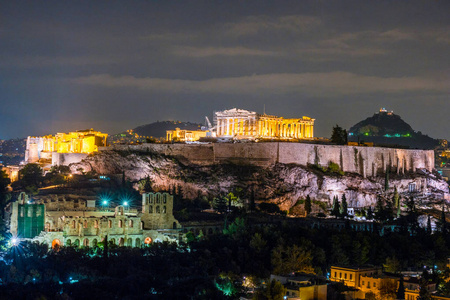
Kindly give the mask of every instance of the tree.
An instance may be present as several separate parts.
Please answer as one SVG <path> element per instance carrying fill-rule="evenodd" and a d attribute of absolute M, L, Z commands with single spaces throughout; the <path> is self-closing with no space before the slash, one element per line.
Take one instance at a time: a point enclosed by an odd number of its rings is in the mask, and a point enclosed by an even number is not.
<path fill-rule="evenodd" d="M 147 193 L 151 192 L 153 191 L 152 187 L 152 183 L 149 176 L 147 176 L 145 180 L 144 186 L 143 187 L 143 191 Z"/>
<path fill-rule="evenodd" d="M 447 232 L 446 217 L 445 210 L 445 206 L 443 205 L 442 207 L 440 223 L 440 228 L 441 232 L 445 234 Z"/>
<path fill-rule="evenodd" d="M 397 299 L 404 300 L 405 298 L 405 290 L 403 276 L 400 279 L 399 286 L 397 292 Z"/>
<path fill-rule="evenodd" d="M 371 206 L 370 208 L 369 206 L 367 214 L 367 218 L 368 220 L 372 220 L 374 217 L 373 211 Z"/>
<path fill-rule="evenodd" d="M 388 167 L 386 171 L 385 178 L 385 190 L 386 192 L 389 188 L 389 177 L 390 167 Z"/>
<path fill-rule="evenodd" d="M 36 188 L 40 186 L 43 180 L 43 171 L 41 167 L 37 164 L 32 163 L 28 164 L 24 167 L 24 168 L 19 171 L 19 176 L 21 184 L 24 188 L 30 187 L 34 187 Z"/>
<path fill-rule="evenodd" d="M 254 296 L 253 299 L 258 300 L 282 300 L 286 294 L 287 290 L 284 286 L 284 285 L 277 281 L 273 279 L 265 286 L 265 287 L 257 291 Z"/>
<path fill-rule="evenodd" d="M 227 211 L 227 203 L 226 199 L 222 196 L 218 196 L 220 197 L 215 197 L 213 200 L 213 208 L 219 212 L 219 213 L 223 213 Z"/>
<path fill-rule="evenodd" d="M 392 257 L 387 257 L 386 259 L 386 263 L 384 264 L 383 265 L 385 271 L 390 273 L 394 273 L 394 274 L 398 273 L 401 269 L 400 261 L 394 256 Z"/>
<path fill-rule="evenodd" d="M 336 218 L 340 216 L 340 206 L 339 201 L 337 196 L 336 195 L 333 199 L 333 205 L 331 213 L 331 215 L 336 217 Z"/>
<path fill-rule="evenodd" d="M 336 124 L 337 125 L 333 127 L 333 129 L 331 137 L 331 142 L 339 145 L 343 145 L 347 144 L 347 131 Z"/>
<path fill-rule="evenodd" d="M 343 194 L 342 199 L 341 207 L 340 210 L 340 214 L 342 218 L 344 218 L 348 216 L 348 206 L 347 201 L 345 195 L 346 194 Z"/>
<path fill-rule="evenodd" d="M 400 199 L 399 194 L 397 190 L 396 185 L 394 188 L 394 193 L 392 199 L 393 204 L 395 208 L 398 208 L 400 205 L 400 201 L 399 201 Z"/>
<path fill-rule="evenodd" d="M 310 194 L 308 194 L 305 200 L 304 208 L 305 208 L 306 215 L 309 215 L 311 213 L 312 207 L 311 199 L 309 195 Z"/>
<path fill-rule="evenodd" d="M 431 219 L 430 215 L 428 215 L 427 222 L 427 233 L 430 234 L 432 233 Z"/>
<path fill-rule="evenodd" d="M 314 269 L 312 266 L 312 254 L 310 250 L 303 246 L 296 245 L 285 247 L 280 245 L 273 249 L 271 261 L 274 268 L 273 272 L 276 274 L 286 274 L 294 272 L 314 273 Z"/>

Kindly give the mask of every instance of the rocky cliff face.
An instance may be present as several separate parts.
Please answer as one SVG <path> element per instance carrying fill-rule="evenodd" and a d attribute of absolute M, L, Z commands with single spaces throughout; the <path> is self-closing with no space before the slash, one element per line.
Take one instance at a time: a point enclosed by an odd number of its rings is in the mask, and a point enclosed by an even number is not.
<path fill-rule="evenodd" d="M 181 187 L 185 198 L 192 199 L 198 196 L 199 192 L 210 197 L 214 197 L 221 193 L 226 193 L 237 187 L 241 187 L 248 196 L 253 189 L 256 200 L 268 200 L 279 204 L 281 208 L 286 210 L 292 207 L 300 199 L 304 199 L 308 194 L 314 200 L 325 202 L 329 205 L 336 194 L 340 198 L 345 194 L 350 207 L 364 207 L 374 205 L 378 194 L 384 191 L 385 181 L 384 175 L 376 177 L 364 178 L 358 174 L 346 173 L 342 175 L 325 172 L 315 167 L 292 164 L 274 164 L 267 167 L 262 167 L 246 165 L 220 164 L 205 166 L 190 164 L 184 164 L 175 158 L 156 153 L 143 153 L 127 151 L 106 151 L 90 156 L 81 162 L 70 166 L 73 173 L 94 171 L 100 174 L 120 174 L 124 173 L 128 180 L 136 182 L 149 176 L 155 189 L 166 190 L 175 186 Z M 424 171 L 418 173 L 403 175 L 391 174 L 389 183 L 392 192 L 394 185 L 400 193 L 407 193 L 410 183 L 414 183 L 418 192 L 426 192 L 437 198 L 443 197 L 444 193 L 448 193 L 447 183 Z"/>

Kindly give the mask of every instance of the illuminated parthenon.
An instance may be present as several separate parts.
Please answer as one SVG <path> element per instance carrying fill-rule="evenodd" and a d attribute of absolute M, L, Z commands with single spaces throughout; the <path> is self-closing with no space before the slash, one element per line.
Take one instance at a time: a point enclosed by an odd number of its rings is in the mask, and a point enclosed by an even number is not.
<path fill-rule="evenodd" d="M 263 114 L 259 114 L 255 112 L 234 108 L 233 109 L 216 112 L 214 117 L 215 133 L 218 138 L 235 138 L 242 139 L 265 138 L 300 139 L 310 139 L 314 137 L 314 119 L 304 116 L 301 118 L 286 118 Z"/>

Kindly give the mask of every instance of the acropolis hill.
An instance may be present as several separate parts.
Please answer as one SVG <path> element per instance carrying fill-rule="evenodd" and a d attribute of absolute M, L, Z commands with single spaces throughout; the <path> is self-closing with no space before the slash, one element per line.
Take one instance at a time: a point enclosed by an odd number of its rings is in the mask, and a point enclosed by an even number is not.
<path fill-rule="evenodd" d="M 294 206 L 298 199 L 303 199 L 308 195 L 315 200 L 330 202 L 335 195 L 341 196 L 345 194 L 352 207 L 363 207 L 375 204 L 377 197 L 384 189 L 385 174 L 389 169 L 391 191 L 395 186 L 400 193 L 407 192 L 412 183 L 418 192 L 429 192 L 439 199 L 443 199 L 448 192 L 448 185 L 431 173 L 434 165 L 434 151 L 396 149 L 373 147 L 360 147 L 310 144 L 304 143 L 270 142 L 266 143 L 237 143 L 116 145 L 112 147 L 99 148 L 100 152 L 87 158 L 81 163 L 71 165 L 72 172 L 93 171 L 102 174 L 120 174 L 124 172 L 129 181 L 136 181 L 150 176 L 156 189 L 166 190 L 174 186 L 181 186 L 185 198 L 192 199 L 198 196 L 199 192 L 210 197 L 232 190 L 236 186 L 242 187 L 247 192 L 253 188 L 258 200 L 268 200 L 277 202 L 284 210 Z M 346 174 L 340 175 L 317 171 L 317 167 L 326 167 L 331 162 L 337 164 Z"/>

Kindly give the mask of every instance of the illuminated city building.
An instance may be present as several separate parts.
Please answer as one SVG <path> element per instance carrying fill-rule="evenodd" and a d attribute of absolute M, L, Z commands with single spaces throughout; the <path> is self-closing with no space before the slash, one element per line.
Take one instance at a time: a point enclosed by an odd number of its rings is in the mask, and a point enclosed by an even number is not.
<path fill-rule="evenodd" d="M 99 147 L 106 146 L 107 134 L 96 131 L 92 129 L 80 130 L 74 132 L 64 133 L 57 133 L 55 136 L 49 135 L 41 137 L 33 137 L 29 136 L 26 143 L 25 158 L 25 163 L 35 163 L 44 160 L 53 160 L 54 153 L 67 154 L 83 154 L 87 155 L 94 152 L 97 152 Z"/>
<path fill-rule="evenodd" d="M 182 130 L 179 128 L 174 129 L 176 130 L 167 130 L 166 133 L 166 140 L 168 141 L 172 141 L 189 142 L 198 141 L 200 138 L 205 137 L 208 135 L 209 131 L 199 130 Z"/>
<path fill-rule="evenodd" d="M 312 139 L 314 136 L 314 123 L 315 119 L 303 116 L 302 118 L 286 118 L 263 114 L 258 113 L 241 109 L 233 108 L 233 109 L 217 112 L 215 112 L 214 119 L 215 136 L 219 138 L 232 138 L 243 139 L 266 138 L 299 139 Z"/>

